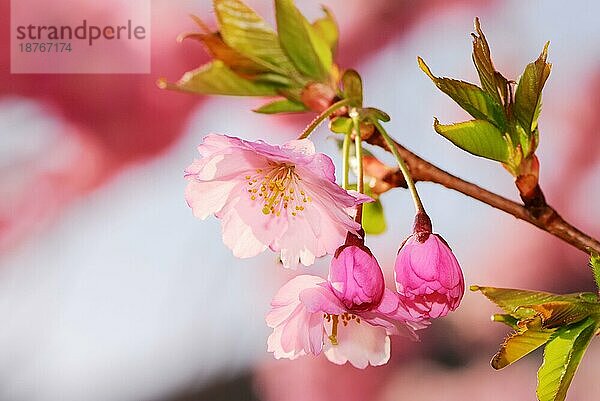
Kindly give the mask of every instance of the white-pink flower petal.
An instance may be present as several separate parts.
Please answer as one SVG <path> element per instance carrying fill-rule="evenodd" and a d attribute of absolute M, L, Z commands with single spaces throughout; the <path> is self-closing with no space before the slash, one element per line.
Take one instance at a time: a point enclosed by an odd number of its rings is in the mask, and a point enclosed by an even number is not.
<path fill-rule="evenodd" d="M 273 328 L 273 332 L 269 337 L 267 343 L 269 352 L 273 352 L 276 359 L 285 358 L 292 359 L 311 353 L 316 355 L 321 352 L 323 341 L 322 313 L 315 313 L 308 310 L 300 300 L 300 294 L 307 289 L 321 288 L 320 285 L 325 282 L 322 278 L 308 275 L 300 275 L 291 280 L 280 289 L 271 302 L 272 310 L 266 315 L 266 320 L 269 327 Z"/>
<path fill-rule="evenodd" d="M 323 351 L 328 360 L 334 363 L 341 365 L 350 362 L 353 366 L 363 369 L 370 365 L 375 366 L 379 366 L 387 363 L 390 357 L 390 339 L 383 327 L 373 326 L 365 322 L 358 323 L 352 321 L 339 330 L 337 336 L 337 345 L 332 345 L 330 341 L 325 343 Z"/>

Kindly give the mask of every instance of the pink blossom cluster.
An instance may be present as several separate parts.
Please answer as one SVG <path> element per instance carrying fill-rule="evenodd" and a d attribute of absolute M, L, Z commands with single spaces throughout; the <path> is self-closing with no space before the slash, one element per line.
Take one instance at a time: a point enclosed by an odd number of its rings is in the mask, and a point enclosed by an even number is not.
<path fill-rule="evenodd" d="M 432 233 L 430 220 L 423 212 L 417 215 L 414 232 L 405 242 L 398 253 L 395 266 L 395 291 L 387 288 L 381 267 L 369 249 L 364 244 L 364 231 L 354 217 L 358 206 L 372 200 L 365 195 L 345 190 L 336 184 L 334 163 L 327 155 L 316 152 L 313 143 L 307 139 L 290 141 L 280 146 L 221 135 L 208 135 L 198 149 L 201 157 L 189 166 L 185 175 L 188 181 L 186 199 L 196 217 L 204 219 L 212 214 L 221 220 L 223 240 L 238 258 L 254 257 L 268 248 L 278 253 L 284 268 L 295 268 L 300 263 L 306 266 L 312 265 L 317 257 L 333 254 L 327 279 L 312 275 L 299 275 L 281 287 L 273 299 L 265 322 L 274 330 L 268 339 L 268 349 L 277 358 L 294 359 L 302 355 L 323 353 L 327 359 L 336 364 L 350 363 L 359 368 L 382 365 L 390 359 L 390 335 L 404 335 L 417 340 L 415 331 L 426 327 L 431 319 L 444 316 L 458 307 L 464 291 L 464 280 L 457 260 L 444 240 Z"/>

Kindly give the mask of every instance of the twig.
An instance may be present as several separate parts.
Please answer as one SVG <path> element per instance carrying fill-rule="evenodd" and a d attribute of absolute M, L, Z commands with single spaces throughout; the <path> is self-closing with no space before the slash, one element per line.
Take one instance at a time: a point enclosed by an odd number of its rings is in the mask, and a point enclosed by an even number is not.
<path fill-rule="evenodd" d="M 538 206 L 531 210 L 524 206 L 455 176 L 441 169 L 416 155 L 396 142 L 394 142 L 399 154 L 405 161 L 415 181 L 426 181 L 440 184 L 450 189 L 455 190 L 534 225 L 582 251 L 588 254 L 592 251 L 600 253 L 600 242 L 567 222 L 550 206 L 546 204 Z M 369 144 L 377 146 L 391 152 L 381 135 L 377 132 L 364 140 Z M 396 182 L 401 186 L 405 186 L 404 179 L 386 177 L 386 182 Z"/>

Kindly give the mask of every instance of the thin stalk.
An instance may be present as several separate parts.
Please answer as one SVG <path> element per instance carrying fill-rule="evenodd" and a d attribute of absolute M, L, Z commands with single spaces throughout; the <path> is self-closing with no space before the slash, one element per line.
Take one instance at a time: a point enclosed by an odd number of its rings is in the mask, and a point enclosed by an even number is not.
<path fill-rule="evenodd" d="M 348 99 L 343 99 L 333 104 L 316 117 L 304 130 L 298 138 L 299 139 L 304 139 L 308 138 L 311 133 L 327 118 L 331 116 L 336 111 L 350 104 L 354 99 L 346 98 Z"/>
<path fill-rule="evenodd" d="M 354 108 L 349 114 L 353 122 L 353 131 L 355 138 L 355 153 L 357 161 L 357 192 L 364 194 L 364 175 L 363 160 L 362 141 L 360 129 L 360 124 L 357 111 Z M 361 203 L 357 208 L 356 221 L 362 225 L 362 216 L 363 206 Z"/>
<path fill-rule="evenodd" d="M 347 190 L 349 186 L 349 170 L 350 168 L 349 164 L 350 158 L 350 152 L 351 136 L 349 133 L 345 135 L 343 143 L 343 164 L 342 187 L 343 189 Z"/>
<path fill-rule="evenodd" d="M 408 167 L 403 159 L 399 153 L 398 150 L 393 141 L 386 131 L 378 121 L 374 121 L 374 126 L 375 125 L 397 161 L 397 162 L 412 196 L 416 212 L 420 212 L 425 213 L 425 210 L 419 195 L 414 181 Z"/>

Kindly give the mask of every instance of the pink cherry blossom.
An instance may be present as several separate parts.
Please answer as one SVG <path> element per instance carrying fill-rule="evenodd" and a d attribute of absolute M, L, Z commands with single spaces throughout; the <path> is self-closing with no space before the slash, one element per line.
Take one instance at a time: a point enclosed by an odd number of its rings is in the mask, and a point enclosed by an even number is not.
<path fill-rule="evenodd" d="M 415 224 L 415 231 L 404 243 L 398 253 L 395 264 L 395 278 L 397 290 L 406 303 L 412 306 L 411 310 L 421 312 L 432 318 L 441 317 L 456 309 L 459 305 L 465 290 L 464 279 L 459 263 L 446 242 L 439 235 L 431 233 L 431 224 L 427 216 L 426 220 L 418 215 Z M 419 223 L 419 218 L 424 219 Z"/>
<path fill-rule="evenodd" d="M 364 368 L 369 365 L 378 366 L 386 363 L 390 356 L 390 335 L 404 334 L 416 340 L 415 330 L 423 328 L 428 324 L 421 318 L 415 318 L 402 303 L 397 294 L 385 288 L 380 266 L 368 249 L 355 246 L 345 246 L 333 261 L 329 280 L 310 275 L 300 275 L 291 280 L 282 287 L 271 302 L 272 309 L 266 317 L 267 325 L 274 329 L 268 340 L 268 351 L 274 353 L 275 359 L 286 358 L 293 359 L 307 354 L 319 355 L 322 351 L 330 361 L 340 365 L 349 362 L 357 368 Z"/>
<path fill-rule="evenodd" d="M 349 215 L 357 205 L 371 199 L 363 195 L 354 195 L 344 190 L 335 183 L 334 166 L 330 158 L 322 153 L 316 153 L 313 143 L 307 139 L 290 141 L 281 146 L 271 145 L 261 141 L 252 142 L 233 137 L 212 134 L 205 137 L 203 143 L 198 148 L 201 158 L 190 165 L 184 174 L 187 179 L 186 199 L 196 217 L 203 219 L 213 214 L 221 220 L 223 241 L 237 257 L 244 258 L 255 256 L 268 248 L 279 253 L 284 266 L 294 268 L 300 262 L 306 266 L 311 265 L 316 258 L 335 251 L 348 232 L 356 234 L 361 227 Z"/>

